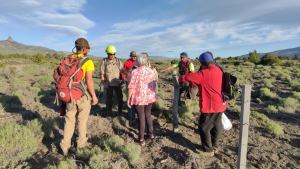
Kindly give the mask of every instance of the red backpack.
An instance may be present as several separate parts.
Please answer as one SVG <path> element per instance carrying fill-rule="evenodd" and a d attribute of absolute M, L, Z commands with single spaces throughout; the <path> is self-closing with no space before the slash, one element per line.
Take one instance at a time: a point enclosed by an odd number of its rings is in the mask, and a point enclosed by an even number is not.
<path fill-rule="evenodd" d="M 68 56 L 63 58 L 60 63 L 58 67 L 54 70 L 54 72 L 53 76 L 55 81 L 56 87 L 56 91 L 57 99 L 63 102 L 68 103 L 72 101 L 72 100 L 76 100 L 81 99 L 82 95 L 86 93 L 86 88 L 85 84 L 82 79 L 83 75 L 83 71 L 81 68 L 84 63 L 89 60 L 87 57 L 77 58 L 73 58 L 71 54 Z"/>

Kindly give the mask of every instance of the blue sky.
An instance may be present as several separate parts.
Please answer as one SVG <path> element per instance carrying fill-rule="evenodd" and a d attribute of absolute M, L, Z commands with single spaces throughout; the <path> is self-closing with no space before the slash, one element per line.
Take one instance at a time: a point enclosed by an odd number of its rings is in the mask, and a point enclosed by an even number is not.
<path fill-rule="evenodd" d="M 86 37 L 92 45 L 91 54 L 105 57 L 105 47 L 109 44 L 113 44 L 117 47 L 118 55 L 127 57 L 130 51 L 147 52 L 151 55 L 177 57 L 182 50 L 188 52 L 191 58 L 195 58 L 202 52 L 209 50 L 213 52 L 218 56 L 233 56 L 245 54 L 254 49 L 260 52 L 267 52 L 275 50 L 296 47 L 300 46 L 300 6 L 300 0 L 225 0 L 151 0 L 112 0 L 108 1 L 100 0 L 10 0 L 1 0 L 0 13 L 0 39 L 5 39 L 11 35 L 16 41 L 26 44 L 45 46 L 56 50 L 69 51 L 73 48 L 75 39 L 79 37 Z"/>

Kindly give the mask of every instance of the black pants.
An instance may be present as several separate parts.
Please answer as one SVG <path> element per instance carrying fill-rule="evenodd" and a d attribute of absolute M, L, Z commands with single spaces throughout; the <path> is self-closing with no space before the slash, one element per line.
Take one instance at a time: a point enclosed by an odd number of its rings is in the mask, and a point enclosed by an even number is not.
<path fill-rule="evenodd" d="M 145 116 L 147 121 L 148 131 L 150 136 L 153 135 L 153 123 L 151 113 L 152 103 L 148 105 L 138 105 L 137 104 L 136 109 L 138 113 L 139 121 L 139 138 L 140 140 L 144 140 L 145 124 Z"/>
<path fill-rule="evenodd" d="M 222 113 L 201 113 L 199 120 L 199 127 L 200 137 L 203 149 L 205 149 L 203 150 L 209 152 L 213 151 L 213 147 L 217 147 L 219 138 L 220 138 L 223 129 L 222 125 L 221 120 Z"/>
<path fill-rule="evenodd" d="M 113 91 L 114 91 L 117 97 L 118 103 L 118 112 L 121 113 L 122 113 L 123 105 L 123 96 L 121 86 L 108 86 L 107 91 L 106 100 L 107 112 L 110 113 L 112 112 L 113 98 Z"/>

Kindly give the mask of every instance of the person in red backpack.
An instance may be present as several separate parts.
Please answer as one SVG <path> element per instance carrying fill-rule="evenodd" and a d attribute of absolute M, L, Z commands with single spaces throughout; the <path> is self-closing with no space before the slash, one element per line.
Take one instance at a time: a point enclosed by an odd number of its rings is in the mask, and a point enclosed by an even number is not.
<path fill-rule="evenodd" d="M 191 84 L 198 86 L 199 90 L 199 105 L 201 114 L 199 120 L 199 129 L 202 146 L 204 152 L 207 152 L 207 155 L 214 156 L 213 148 L 217 147 L 219 138 L 220 138 L 222 130 L 222 126 L 221 119 L 223 113 L 227 108 L 227 103 L 223 101 L 222 94 L 222 89 L 223 73 L 221 69 L 215 64 L 212 53 L 210 52 L 206 52 L 201 54 L 198 58 L 201 64 L 201 69 L 197 72 L 186 75 L 183 79 Z"/>
<path fill-rule="evenodd" d="M 71 139 L 73 135 L 75 128 L 75 124 L 77 120 L 78 128 L 77 149 L 85 147 L 87 143 L 88 138 L 87 137 L 87 124 L 90 111 L 92 105 L 96 105 L 98 102 L 98 100 L 95 93 L 94 86 L 93 78 L 94 64 L 92 60 L 88 59 L 88 60 L 84 62 L 81 66 L 82 76 L 83 85 L 85 85 L 86 92 L 78 99 L 74 99 L 67 103 L 66 104 L 65 124 L 63 138 L 60 143 L 60 147 L 63 155 L 67 155 L 70 147 L 71 147 Z M 72 55 L 68 56 L 74 59 L 79 59 L 80 61 L 87 56 L 88 52 L 89 52 L 90 48 L 88 41 L 84 38 L 80 38 L 75 41 L 75 45 L 76 51 Z"/>

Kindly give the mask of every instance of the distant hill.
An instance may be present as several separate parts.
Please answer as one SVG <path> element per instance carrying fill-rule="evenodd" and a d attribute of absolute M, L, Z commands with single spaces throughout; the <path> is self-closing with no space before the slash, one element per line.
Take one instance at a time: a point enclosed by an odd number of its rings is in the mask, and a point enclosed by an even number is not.
<path fill-rule="evenodd" d="M 10 37 L 6 40 L 4 40 L 0 41 L 0 54 L 34 54 L 38 53 L 45 54 L 50 53 L 48 54 L 61 53 L 63 52 L 58 52 L 54 50 L 44 47 L 27 45 L 23 44 L 20 43 L 15 41 Z"/>
<path fill-rule="evenodd" d="M 278 50 L 271 53 L 278 55 L 279 56 L 284 56 L 293 57 L 295 56 L 300 57 L 300 47 L 295 47 L 297 48 L 292 48 L 288 49 Z"/>
<path fill-rule="evenodd" d="M 287 49 L 279 50 L 271 52 L 267 52 L 270 53 L 274 54 L 278 56 L 282 56 L 291 57 L 291 58 L 296 56 L 296 57 L 300 58 L 300 47 L 295 47 L 297 48 L 293 48 Z M 239 56 L 237 57 L 244 58 L 250 56 L 247 54 L 244 55 Z M 259 53 L 261 57 L 262 56 L 266 54 L 267 53 Z"/>

